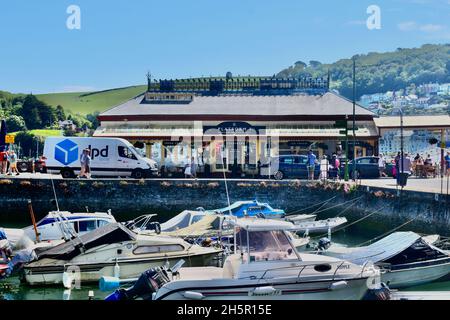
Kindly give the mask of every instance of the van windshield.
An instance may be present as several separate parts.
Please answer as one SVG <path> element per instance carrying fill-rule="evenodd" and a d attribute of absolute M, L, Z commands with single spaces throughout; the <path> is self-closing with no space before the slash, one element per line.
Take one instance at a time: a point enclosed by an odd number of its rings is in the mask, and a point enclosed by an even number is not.
<path fill-rule="evenodd" d="M 130 147 L 120 146 L 118 146 L 118 154 L 121 158 L 122 157 L 130 159 L 137 160 L 137 158 L 133 152 L 131 151 Z"/>

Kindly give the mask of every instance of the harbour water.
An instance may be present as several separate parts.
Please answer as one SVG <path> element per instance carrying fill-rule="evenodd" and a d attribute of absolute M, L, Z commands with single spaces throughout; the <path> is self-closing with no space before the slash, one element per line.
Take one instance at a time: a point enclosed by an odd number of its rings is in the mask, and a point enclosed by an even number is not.
<path fill-rule="evenodd" d="M 90 285 L 84 285 L 79 289 L 74 289 L 70 291 L 65 290 L 62 286 L 48 287 L 29 287 L 21 284 L 18 277 L 11 277 L 0 281 L 0 300 L 88 300 L 89 291 L 93 291 L 95 300 L 102 300 L 111 292 L 103 292 L 99 290 L 98 285 L 94 284 Z M 394 226 L 376 222 L 363 220 L 359 223 L 350 226 L 332 234 L 332 240 L 333 242 L 350 246 L 356 246 L 373 239 L 393 229 Z M 450 290 L 450 278 L 443 280 L 402 290 L 415 291 L 441 291 Z M 318 217 L 318 219 L 334 216 L 339 212 L 327 212 L 327 214 Z M 16 223 L 12 225 L 8 225 L 8 227 L 23 227 L 24 225 Z M 408 225 L 398 231 L 409 231 Z M 349 217 L 349 224 L 353 220 Z M 311 240 L 318 240 L 317 236 Z M 419 232 L 421 230 L 413 230 Z M 122 219 L 117 220 L 124 220 L 128 218 Z"/>

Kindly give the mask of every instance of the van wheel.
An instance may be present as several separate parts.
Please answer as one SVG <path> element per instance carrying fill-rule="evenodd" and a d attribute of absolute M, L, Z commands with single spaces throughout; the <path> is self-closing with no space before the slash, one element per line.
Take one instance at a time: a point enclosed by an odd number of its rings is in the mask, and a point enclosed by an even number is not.
<path fill-rule="evenodd" d="M 282 171 L 278 171 L 274 174 L 274 178 L 277 180 L 282 180 L 284 176 L 284 173 Z"/>
<path fill-rule="evenodd" d="M 69 169 L 62 169 L 61 171 L 61 175 L 64 179 L 73 178 L 75 176 L 73 170 Z"/>
<path fill-rule="evenodd" d="M 132 178 L 136 179 L 140 179 L 145 178 L 145 175 L 143 170 L 137 169 L 132 172 Z"/>
<path fill-rule="evenodd" d="M 28 171 L 28 167 L 27 163 L 20 163 L 18 166 L 18 170 L 21 172 L 26 172 Z"/>

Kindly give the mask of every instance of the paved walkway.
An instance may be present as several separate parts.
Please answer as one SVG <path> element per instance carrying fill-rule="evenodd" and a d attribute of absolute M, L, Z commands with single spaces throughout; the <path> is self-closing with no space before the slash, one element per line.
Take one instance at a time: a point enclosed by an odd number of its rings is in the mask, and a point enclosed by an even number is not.
<path fill-rule="evenodd" d="M 404 190 L 416 191 L 423 192 L 440 193 L 446 194 L 450 194 L 450 179 L 448 182 L 448 189 L 447 186 L 447 177 L 444 177 L 443 181 L 440 177 L 438 178 L 431 178 L 427 179 L 411 178 L 407 180 L 407 185 Z M 367 186 L 378 187 L 393 189 L 397 189 L 396 182 L 393 178 L 383 178 L 379 179 L 365 179 L 358 181 L 359 184 Z M 61 175 L 55 175 L 36 173 L 37 174 L 27 173 L 22 173 L 18 176 L 14 176 L 0 175 L 0 179 L 5 178 L 12 179 L 16 178 L 27 179 L 50 179 L 52 178 L 56 180 L 62 179 Z M 266 179 L 236 179 L 226 178 L 230 181 L 236 180 L 247 181 L 269 181 Z M 199 181 L 219 181 L 224 179 L 216 178 L 204 179 L 200 177 Z M 103 180 L 121 180 L 124 178 L 104 178 Z M 153 178 L 150 180 L 162 180 L 160 181 L 171 179 L 169 178 Z M 290 180 L 282 180 L 286 182 Z M 442 183 L 442 190 L 441 187 L 441 181 Z"/>
<path fill-rule="evenodd" d="M 437 193 L 450 194 L 450 180 L 445 176 L 442 180 L 439 176 L 439 178 L 431 178 L 427 179 L 417 178 L 408 178 L 407 184 L 404 188 L 404 190 Z M 360 181 L 361 185 L 386 188 L 393 189 L 397 189 L 396 181 L 392 178 L 382 178 L 380 179 L 364 179 Z"/>

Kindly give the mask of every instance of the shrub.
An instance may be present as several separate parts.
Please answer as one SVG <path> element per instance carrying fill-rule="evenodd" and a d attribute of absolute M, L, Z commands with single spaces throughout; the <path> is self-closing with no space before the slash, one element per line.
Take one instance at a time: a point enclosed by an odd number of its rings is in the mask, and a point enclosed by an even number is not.
<path fill-rule="evenodd" d="M 0 179 L 0 185 L 9 185 L 13 183 L 13 181 L 9 179 Z"/>
<path fill-rule="evenodd" d="M 138 182 L 138 185 L 142 185 L 141 186 L 145 185 L 145 179 L 141 178 Z"/>
<path fill-rule="evenodd" d="M 170 187 L 171 185 L 172 184 L 166 181 L 164 181 L 160 183 L 161 187 L 166 188 Z"/>
<path fill-rule="evenodd" d="M 22 187 L 29 187 L 31 186 L 31 182 L 27 180 L 23 180 L 25 181 L 21 181 L 20 184 Z"/>
<path fill-rule="evenodd" d="M 119 185 L 122 186 L 128 186 L 128 182 L 125 180 L 120 180 Z"/>
<path fill-rule="evenodd" d="M 100 188 L 104 187 L 104 183 L 99 181 L 94 181 L 92 184 L 92 186 L 96 188 Z"/>
<path fill-rule="evenodd" d="M 208 188 L 215 188 L 219 187 L 219 183 L 217 182 L 209 182 L 207 185 Z"/>

